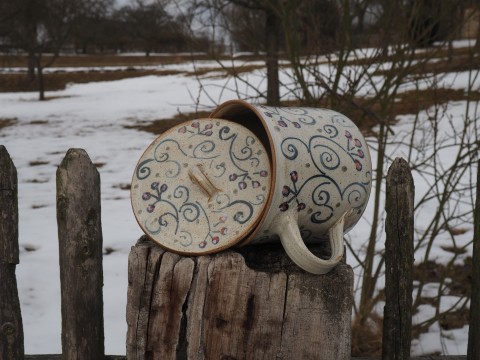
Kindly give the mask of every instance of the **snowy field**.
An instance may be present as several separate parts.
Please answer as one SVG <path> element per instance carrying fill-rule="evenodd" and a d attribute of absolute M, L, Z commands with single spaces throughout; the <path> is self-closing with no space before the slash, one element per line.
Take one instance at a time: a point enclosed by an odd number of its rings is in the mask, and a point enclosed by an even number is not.
<path fill-rule="evenodd" d="M 55 202 L 55 175 L 57 167 L 69 148 L 84 148 L 98 168 L 101 176 L 102 204 L 103 246 L 115 250 L 104 257 L 104 294 L 105 346 L 107 354 L 125 354 L 126 323 L 125 316 L 127 289 L 127 260 L 130 249 L 142 233 L 135 220 L 130 206 L 129 191 L 121 189 L 130 182 L 136 163 L 143 151 L 153 140 L 156 135 L 125 127 L 131 125 L 146 124 L 153 120 L 171 117 L 179 112 L 190 112 L 195 110 L 194 102 L 198 100 L 204 110 L 226 100 L 238 98 L 239 94 L 226 89 L 227 80 L 213 77 L 210 72 L 208 79 L 209 96 L 199 92 L 199 84 L 195 78 L 182 75 L 141 77 L 116 81 L 71 85 L 65 90 L 46 93 L 51 100 L 39 102 L 37 93 L 0 93 L 0 119 L 15 119 L 15 124 L 0 130 L 0 144 L 5 145 L 17 168 L 19 184 L 20 240 L 20 264 L 16 267 L 25 336 L 25 350 L 27 354 L 61 353 L 60 287 Z M 429 332 L 413 343 L 413 354 L 439 352 L 447 354 L 466 354 L 468 327 L 443 332 L 435 323 Z M 449 115 L 439 126 L 439 132 L 450 132 L 462 124 L 467 115 L 471 118 L 479 118 L 478 103 L 470 104 L 460 101 L 448 105 Z M 369 215 L 374 208 L 371 201 L 364 218 L 349 234 L 353 248 L 360 253 L 366 245 L 358 239 L 367 239 L 369 232 Z M 443 79 L 451 88 L 464 89 L 471 80 L 468 73 L 449 74 Z M 395 128 L 397 138 L 410 136 L 413 116 L 402 116 Z M 458 246 L 466 246 L 467 252 L 458 258 L 458 262 L 470 254 L 473 224 L 464 234 L 456 237 Z M 433 247 L 429 256 L 440 262 L 448 261 L 447 254 L 441 248 L 450 239 L 439 239 L 439 244 Z M 393 144 L 386 149 L 391 156 L 408 156 L 408 150 L 403 145 Z M 261 74 L 256 72 L 247 75 L 249 83 L 256 83 L 261 90 L 265 88 Z M 445 164 L 453 160 L 455 140 L 442 154 Z M 428 188 L 429 177 L 416 179 L 417 195 Z M 417 323 L 430 316 L 433 308 L 426 306 L 413 320 Z M 472 135 L 478 137 L 480 121 L 467 125 Z M 369 138 L 374 163 L 376 156 L 374 138 Z M 422 134 L 430 133 L 428 121 L 422 121 L 424 127 Z M 178 70 L 189 71 L 194 68 L 179 63 Z M 455 303 L 455 299 L 446 298 L 442 308 Z M 474 79 L 472 84 L 475 89 L 480 89 L 480 79 Z M 358 270 L 354 257 L 347 255 L 350 263 Z M 422 291 L 435 293 L 435 286 L 429 286 Z M 426 251 L 420 249 L 416 257 L 419 261 Z M 472 169 L 464 175 L 471 178 L 477 169 Z M 417 216 L 417 227 L 422 228 L 422 218 Z M 249 96 L 249 90 L 245 88 L 240 96 Z M 425 140 L 425 136 L 418 137 L 419 145 Z M 383 245 L 383 238 L 377 243 L 380 250 Z M 427 120 L 428 111 L 419 116 Z M 201 64 L 206 67 L 214 64 Z"/>

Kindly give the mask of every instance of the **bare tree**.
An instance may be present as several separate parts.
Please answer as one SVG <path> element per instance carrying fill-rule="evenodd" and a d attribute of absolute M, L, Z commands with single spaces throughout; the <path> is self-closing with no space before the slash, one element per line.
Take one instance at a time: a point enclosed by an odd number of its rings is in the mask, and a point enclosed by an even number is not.
<path fill-rule="evenodd" d="M 51 66 L 60 53 L 60 51 L 69 38 L 76 21 L 84 14 L 93 11 L 97 11 L 107 0 L 19 0 L 12 2 L 5 0 L 1 0 L 2 3 L 7 3 L 13 16 L 9 17 L 5 25 L 10 29 L 8 35 L 10 47 L 23 50 L 27 55 L 27 79 L 31 81 L 37 80 L 40 100 L 45 100 L 45 89 L 43 72 L 44 68 Z M 46 52 L 53 54 L 47 60 L 43 57 Z"/>

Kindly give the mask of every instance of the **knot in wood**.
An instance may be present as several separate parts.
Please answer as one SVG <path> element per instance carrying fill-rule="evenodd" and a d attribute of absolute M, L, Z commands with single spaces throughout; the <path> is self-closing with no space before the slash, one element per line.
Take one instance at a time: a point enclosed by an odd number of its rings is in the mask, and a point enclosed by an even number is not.
<path fill-rule="evenodd" d="M 3 334 L 7 336 L 10 336 L 15 334 L 15 327 L 12 323 L 8 322 L 3 324 L 1 329 L 2 329 Z"/>

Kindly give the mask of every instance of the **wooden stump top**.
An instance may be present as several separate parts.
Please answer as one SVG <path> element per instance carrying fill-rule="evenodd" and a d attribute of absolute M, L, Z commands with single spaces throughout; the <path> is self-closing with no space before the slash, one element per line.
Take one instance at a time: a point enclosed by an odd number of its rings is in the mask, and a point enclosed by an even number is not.
<path fill-rule="evenodd" d="M 344 359 L 350 359 L 351 335 L 351 313 L 353 302 L 353 271 L 348 265 L 342 264 L 326 275 L 312 275 L 296 267 L 287 257 L 280 245 L 253 246 L 200 257 L 186 257 L 167 252 L 143 237 L 132 249 L 129 258 L 129 280 L 127 314 L 128 331 L 127 338 L 127 355 L 129 359 Z"/>

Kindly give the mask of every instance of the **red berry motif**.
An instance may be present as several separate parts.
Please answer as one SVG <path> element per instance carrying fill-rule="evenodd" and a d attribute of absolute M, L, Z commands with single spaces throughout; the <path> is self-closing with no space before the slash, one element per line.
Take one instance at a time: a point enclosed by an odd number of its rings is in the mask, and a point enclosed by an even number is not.
<path fill-rule="evenodd" d="M 267 177 L 268 176 L 268 172 L 264 170 L 260 171 L 260 176 L 263 177 Z"/>
<path fill-rule="evenodd" d="M 354 142 L 355 146 L 360 147 L 362 147 L 362 144 L 360 140 L 358 139 L 354 139 Z"/>
<path fill-rule="evenodd" d="M 218 236 L 214 236 L 212 239 L 212 243 L 215 245 L 218 244 L 219 240 L 219 237 Z"/>
<path fill-rule="evenodd" d="M 354 161 L 355 165 L 357 171 L 361 171 L 362 169 L 362 165 L 359 160 L 355 159 Z"/>
<path fill-rule="evenodd" d="M 186 133 L 187 129 L 186 126 L 182 126 L 178 131 L 180 133 Z"/>
<path fill-rule="evenodd" d="M 150 199 L 151 198 L 151 194 L 150 192 L 146 192 L 142 194 L 142 199 L 145 200 L 145 201 Z"/>
<path fill-rule="evenodd" d="M 199 243 L 199 247 L 203 249 L 207 245 L 206 241 L 203 241 Z"/>
<path fill-rule="evenodd" d="M 364 152 L 360 149 L 359 148 L 357 152 L 359 154 L 357 155 L 361 158 L 364 158 Z"/>
<path fill-rule="evenodd" d="M 160 188 L 160 192 L 164 192 L 166 191 L 168 187 L 167 184 L 162 184 Z"/>
<path fill-rule="evenodd" d="M 298 179 L 298 173 L 296 171 L 292 171 L 290 174 L 290 175 L 292 182 L 296 183 Z"/>
<path fill-rule="evenodd" d="M 346 130 L 345 133 L 346 138 L 348 139 L 352 139 L 352 136 L 350 132 Z"/>
<path fill-rule="evenodd" d="M 204 135 L 209 136 L 210 136 L 214 133 L 210 130 L 209 130 L 205 132 Z"/>
<path fill-rule="evenodd" d="M 205 130 L 207 130 L 212 129 L 213 125 L 213 124 L 210 123 L 205 126 Z"/>
<path fill-rule="evenodd" d="M 283 196 L 286 197 L 290 194 L 291 190 L 289 186 L 283 186 L 282 193 Z"/>
<path fill-rule="evenodd" d="M 152 213 L 154 211 L 155 207 L 155 205 L 149 205 L 146 210 L 148 211 L 146 212 Z"/>
<path fill-rule="evenodd" d="M 153 182 L 151 185 L 151 189 L 154 190 L 158 188 L 159 184 L 158 182 Z"/>
<path fill-rule="evenodd" d="M 297 206 L 297 211 L 300 211 L 305 209 L 306 207 L 305 203 L 299 203 Z"/>
<path fill-rule="evenodd" d="M 224 227 L 220 230 L 220 231 L 222 235 L 226 235 L 228 232 L 228 228 Z"/>
<path fill-rule="evenodd" d="M 235 181 L 237 178 L 237 174 L 232 174 L 229 176 L 229 180 L 231 181 Z"/>
<path fill-rule="evenodd" d="M 281 203 L 279 207 L 281 209 L 279 210 L 283 212 L 287 210 L 288 210 L 289 206 L 286 202 L 282 202 L 284 203 Z"/>
<path fill-rule="evenodd" d="M 247 183 L 243 181 L 242 181 L 238 183 L 239 188 L 242 190 L 246 189 L 247 187 Z"/>
<path fill-rule="evenodd" d="M 257 188 L 261 186 L 260 182 L 256 181 L 252 181 L 252 186 L 253 188 Z"/>
<path fill-rule="evenodd" d="M 294 127 L 297 128 L 301 128 L 301 125 L 299 123 L 295 122 L 293 122 Z"/>
<path fill-rule="evenodd" d="M 191 127 L 195 128 L 199 128 L 199 122 L 195 121 L 197 122 L 193 122 L 191 125 Z"/>
<path fill-rule="evenodd" d="M 287 127 L 287 125 L 283 120 L 279 120 L 278 123 L 279 126 L 283 127 Z"/>

